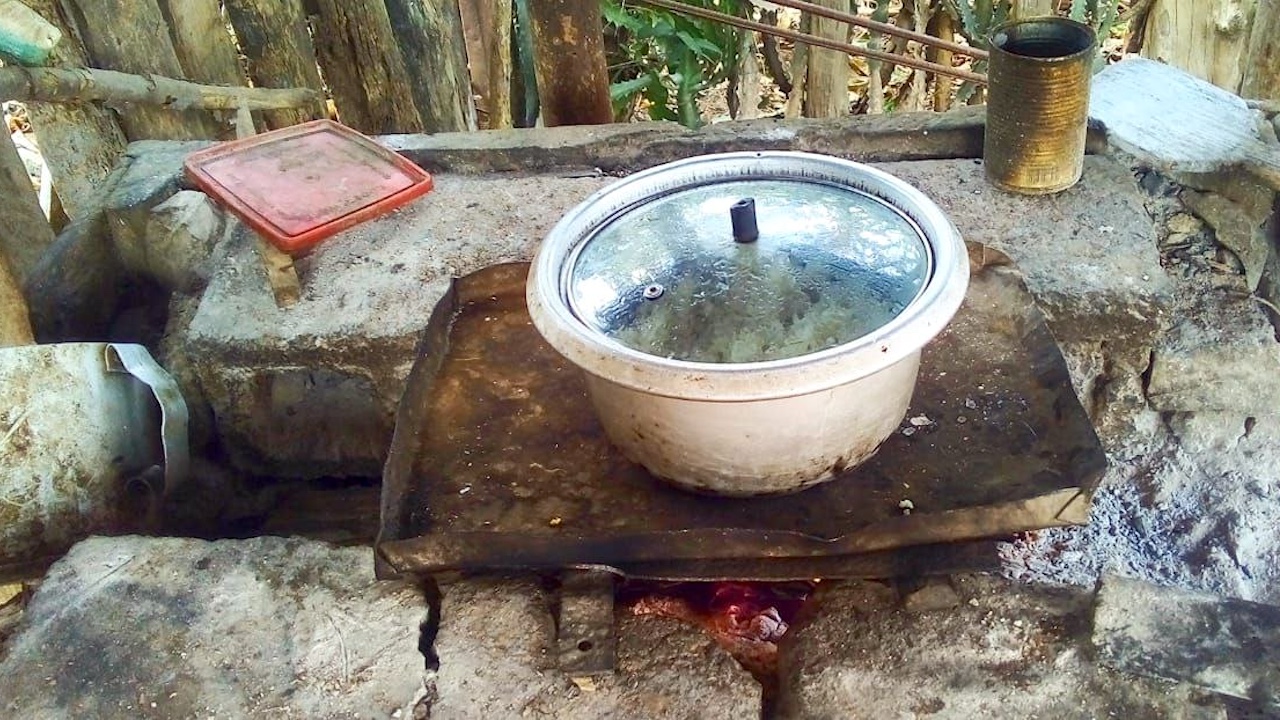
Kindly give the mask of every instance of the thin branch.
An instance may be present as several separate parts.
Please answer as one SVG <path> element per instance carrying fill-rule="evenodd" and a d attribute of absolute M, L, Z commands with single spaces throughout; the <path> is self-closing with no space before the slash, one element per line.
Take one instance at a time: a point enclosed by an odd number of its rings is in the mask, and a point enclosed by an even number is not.
<path fill-rule="evenodd" d="M 155 75 L 137 75 L 101 69 L 77 68 L 28 68 L 12 66 L 0 68 L 0 98 L 10 100 L 67 103 L 101 101 L 155 105 L 174 110 L 200 109 L 205 110 L 274 110 L 306 106 L 321 100 L 319 92 L 309 88 L 273 89 L 206 85 Z"/>
<path fill-rule="evenodd" d="M 789 39 L 795 42 L 834 50 L 857 56 L 866 57 L 965 80 L 981 85 L 988 83 L 986 76 L 961 69 L 945 66 L 905 56 L 877 51 L 768 25 L 722 13 L 704 9 L 672 0 L 636 0 L 640 3 L 718 22 L 723 24 Z"/>
<path fill-rule="evenodd" d="M 854 13 L 844 12 L 803 0 L 769 0 L 774 4 L 798 10 L 822 17 L 844 22 L 888 35 L 914 41 L 926 46 L 930 46 L 978 59 L 985 59 L 990 55 L 987 51 L 935 37 L 891 24 L 864 18 Z"/>

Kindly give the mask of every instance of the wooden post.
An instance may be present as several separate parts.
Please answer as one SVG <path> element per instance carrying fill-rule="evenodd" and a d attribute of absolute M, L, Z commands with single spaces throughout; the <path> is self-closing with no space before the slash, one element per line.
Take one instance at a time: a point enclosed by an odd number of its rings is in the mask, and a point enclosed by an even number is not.
<path fill-rule="evenodd" d="M 511 128 L 513 124 L 512 107 L 512 0 L 463 0 L 459 3 L 467 49 L 468 64 L 471 69 L 473 85 L 484 103 L 485 127 L 489 129 Z"/>
<path fill-rule="evenodd" d="M 93 103 L 75 104 L 28 102 L 27 106 L 30 119 L 38 138 L 42 153 L 51 173 L 55 190 L 65 212 L 72 219 L 80 218 L 93 205 L 92 199 L 98 188 L 124 152 L 126 142 L 124 134 L 111 111 Z M 73 67 L 89 66 L 87 54 L 63 12 L 63 4 L 55 0 L 23 0 L 35 11 L 62 31 L 62 40 L 54 50 L 50 65 Z"/>
<path fill-rule="evenodd" d="M 256 86 L 278 88 L 294 87 L 321 90 L 322 84 L 317 67 L 316 56 L 300 0 L 224 0 L 228 17 L 234 28 L 247 61 L 249 75 Z M 267 111 L 263 113 L 267 126 L 275 129 L 327 116 L 322 103 L 318 102 L 314 106 L 298 109 Z"/>
<path fill-rule="evenodd" d="M 805 116 L 818 118 L 843 117 L 849 114 L 849 97 L 848 88 L 850 69 L 848 56 L 841 52 L 823 48 L 814 47 L 809 49 L 808 80 L 806 91 Z M 849 31 L 848 24 L 826 18 L 812 17 L 813 35 L 847 43 Z M 850 0 L 816 0 L 816 4 L 844 12 L 852 12 Z"/>
<path fill-rule="evenodd" d="M 385 8 L 407 72 L 407 86 L 420 117 L 422 130 L 429 132 L 462 131 L 475 129 L 476 125 L 461 17 L 457 1 L 385 0 Z"/>
<path fill-rule="evenodd" d="M 611 123 L 613 119 L 603 41 L 602 17 L 598 0 L 533 0 L 529 4 L 534 44 L 535 70 L 543 124 L 549 126 Z"/>
<path fill-rule="evenodd" d="M 7 130 L 0 134 L 0 225 L 0 254 L 18 284 L 23 284 L 45 251 L 54 242 L 54 234 L 40 207 L 37 196 L 25 167 Z"/>
<path fill-rule="evenodd" d="M 1274 4 L 1274 0 L 1156 0 L 1148 16 L 1142 56 L 1160 60 L 1233 92 L 1240 90 L 1244 67 L 1247 63 L 1251 26 L 1249 19 L 1255 8 L 1268 3 Z M 1252 23 L 1252 32 L 1258 32 L 1257 23 Z"/>
<path fill-rule="evenodd" d="M 1280 100 L 1280 0 L 1259 0 L 1252 25 L 1250 42 L 1247 52 L 1240 94 L 1246 97 L 1269 100 Z"/>
<path fill-rule="evenodd" d="M 164 19 L 156 0 L 65 0 L 94 67 L 143 74 L 155 74 L 179 78 L 184 74 Z M 154 139 L 205 139 L 227 136 L 229 129 L 226 125 L 218 122 L 207 112 L 191 111 L 176 112 L 161 108 L 130 106 L 120 113 L 121 123 L 129 140 Z"/>
<path fill-rule="evenodd" d="M 158 0 L 161 12 L 168 25 L 171 38 L 185 79 L 202 83 L 222 85 L 246 85 L 244 76 L 240 68 L 234 44 L 221 16 L 218 0 Z"/>
<path fill-rule="evenodd" d="M 933 92 L 932 104 L 934 112 L 942 112 L 951 108 L 952 79 L 936 74 Z M 945 8 L 939 8 L 931 20 L 933 24 L 932 34 L 942 40 L 953 41 L 955 37 L 955 33 L 951 13 Z M 952 51 L 936 48 L 929 48 L 927 52 L 927 60 L 946 66 L 951 66 L 953 55 Z"/>
<path fill-rule="evenodd" d="M 738 61 L 730 80 L 728 101 L 731 118 L 736 119 L 754 119 L 760 116 L 761 84 L 759 67 L 756 55 L 756 41 L 754 31 L 738 30 Z"/>
<path fill-rule="evenodd" d="M 512 49 L 513 8 L 511 0 L 489 0 L 493 6 L 489 19 L 490 32 L 486 35 L 492 39 L 489 55 L 490 59 L 488 78 L 490 87 L 489 108 L 489 129 L 511 128 L 514 121 L 511 90 L 513 70 Z"/>
<path fill-rule="evenodd" d="M 316 52 L 342 121 L 353 128 L 369 134 L 422 132 L 424 125 L 413 100 L 412 85 L 383 0 L 315 0 L 318 11 L 313 28 Z"/>
<path fill-rule="evenodd" d="M 1011 12 L 1012 17 L 1021 19 L 1048 16 L 1054 14 L 1055 0 L 1014 0 Z"/>

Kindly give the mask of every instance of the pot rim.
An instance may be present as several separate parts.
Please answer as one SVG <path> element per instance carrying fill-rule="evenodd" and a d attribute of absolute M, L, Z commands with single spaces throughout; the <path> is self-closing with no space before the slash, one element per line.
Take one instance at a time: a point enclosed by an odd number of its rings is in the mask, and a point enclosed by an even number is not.
<path fill-rule="evenodd" d="M 908 183 L 868 165 L 825 155 L 788 151 L 748 151 L 697 156 L 640 171 L 598 191 L 564 215 L 543 240 L 530 271 L 525 294 L 533 323 L 551 346 L 582 369 L 602 379 L 646 393 L 693 400 L 732 402 L 781 398 L 818 392 L 868 377 L 918 351 L 947 325 L 963 301 L 969 278 L 969 259 L 960 233 L 934 202 Z M 933 266 L 924 288 L 904 310 L 880 328 L 847 343 L 813 353 L 784 359 L 744 363 L 703 363 L 654 356 L 625 346 L 591 327 L 572 311 L 565 291 L 573 251 L 618 214 L 663 195 L 696 186 L 741 179 L 790 179 L 831 184 L 861 191 L 890 204 L 917 225 L 932 255 Z"/>

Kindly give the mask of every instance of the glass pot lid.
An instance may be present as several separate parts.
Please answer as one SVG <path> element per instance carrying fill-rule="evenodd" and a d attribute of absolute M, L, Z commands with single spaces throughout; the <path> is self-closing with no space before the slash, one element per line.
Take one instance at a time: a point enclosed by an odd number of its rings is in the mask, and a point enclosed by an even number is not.
<path fill-rule="evenodd" d="M 569 307 L 582 322 L 627 347 L 651 355 L 693 362 L 742 363 L 794 358 L 850 342 L 879 329 L 901 313 L 924 290 L 933 268 L 929 245 L 917 225 L 891 204 L 853 188 L 799 178 L 731 179 L 676 189 L 620 212 L 579 244 L 569 258 L 564 281 Z"/>

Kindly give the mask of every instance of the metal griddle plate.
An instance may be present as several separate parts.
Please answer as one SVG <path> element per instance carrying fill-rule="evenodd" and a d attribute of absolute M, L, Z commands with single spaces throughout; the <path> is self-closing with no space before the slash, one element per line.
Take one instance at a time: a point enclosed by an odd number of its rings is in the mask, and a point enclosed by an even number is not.
<path fill-rule="evenodd" d="M 987 564 L 992 539 L 1021 531 L 1086 522 L 1090 495 L 1107 462 L 1092 426 L 1074 393 L 1064 360 L 1031 296 L 1006 256 L 972 243 L 973 275 L 965 304 L 947 330 L 926 347 L 909 418 L 925 416 L 933 423 L 891 436 L 873 459 L 828 483 L 789 496 L 743 499 L 698 496 L 670 487 L 622 457 L 606 440 L 586 393 L 581 372 L 544 343 L 529 319 L 524 301 L 526 264 L 494 266 L 459 280 L 432 317 L 401 404 L 384 478 L 381 534 L 377 547 L 379 574 L 603 566 L 631 576 L 675 579 L 852 577 L 954 571 Z M 910 500 L 915 509 L 904 515 L 902 500 Z"/>

